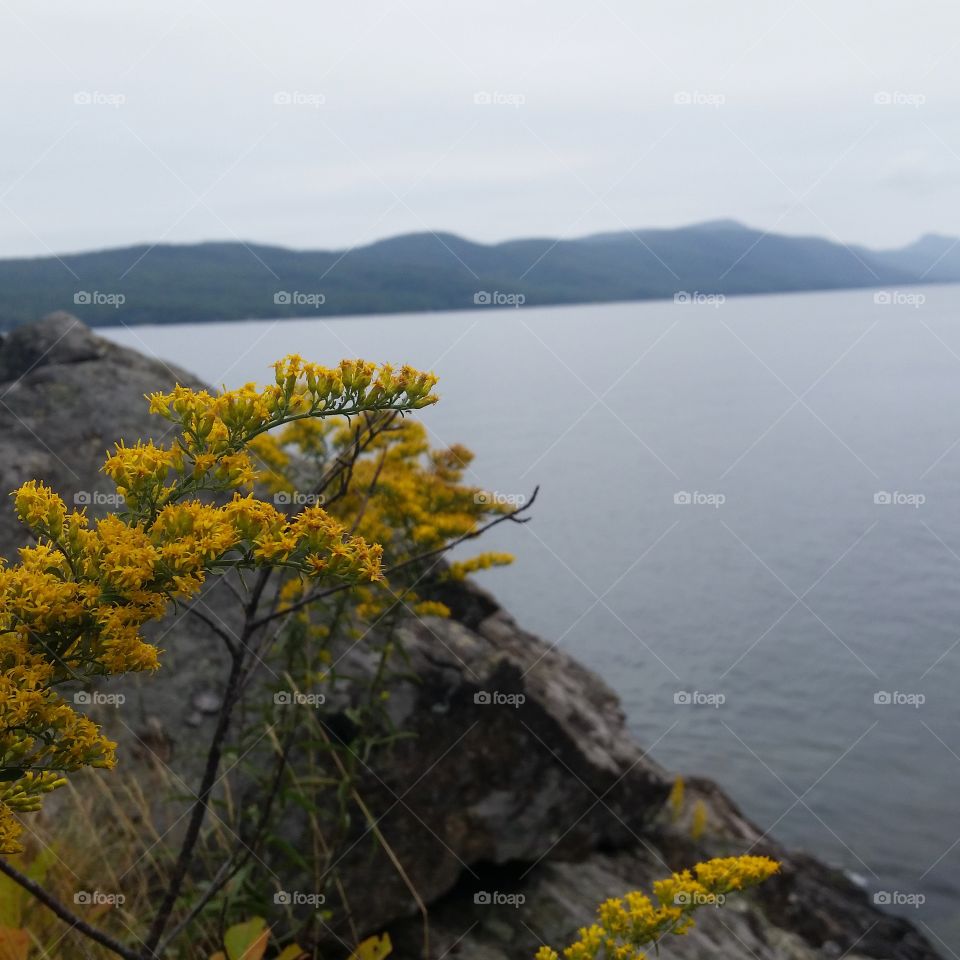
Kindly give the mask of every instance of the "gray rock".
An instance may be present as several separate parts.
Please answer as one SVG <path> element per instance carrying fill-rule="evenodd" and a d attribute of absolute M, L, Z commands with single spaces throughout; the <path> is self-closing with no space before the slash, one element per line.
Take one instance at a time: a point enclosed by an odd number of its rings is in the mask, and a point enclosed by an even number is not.
<path fill-rule="evenodd" d="M 217 714 L 222 707 L 223 699 L 219 694 L 210 690 L 203 690 L 194 695 L 192 699 L 192 706 L 201 714 Z"/>
<path fill-rule="evenodd" d="M 100 469 L 106 454 L 118 440 L 161 439 L 169 425 L 159 417 L 149 415 L 144 394 L 179 384 L 202 387 L 192 374 L 105 341 L 68 313 L 56 313 L 34 324 L 20 327 L 0 339 L 0 555 L 10 558 L 27 539 L 6 495 L 28 479 L 38 478 L 51 485 L 71 506 L 86 506 L 91 515 L 101 514 L 110 506 L 102 500 L 115 491 Z M 226 658 L 205 627 L 189 619 L 157 625 L 150 634 L 163 650 L 164 671 L 157 676 L 134 676 L 100 682 L 101 689 L 127 697 L 123 707 L 93 706 L 89 710 L 119 744 L 120 762 L 172 763 L 178 775 L 193 783 L 201 762 L 195 746 L 216 721 L 213 715 L 203 714 L 199 726 L 187 729 L 187 716 L 192 710 L 190 694 L 205 689 L 215 693 L 226 668 Z M 223 602 L 219 613 L 229 619 L 235 613 Z"/>
<path fill-rule="evenodd" d="M 459 622 L 431 618 L 408 624 L 398 632 L 414 679 L 396 681 L 390 690 L 397 725 L 415 736 L 402 740 L 378 760 L 360 790 L 421 896 L 430 902 L 444 895 L 477 864 L 502 865 L 549 860 L 580 861 L 598 849 L 617 849 L 633 844 L 660 812 L 672 781 L 624 734 L 625 721 L 616 698 L 604 683 L 565 655 L 518 628 L 505 612 L 498 609 L 473 630 Z M 410 895 L 382 855 L 372 855 L 357 826 L 355 852 L 341 862 L 349 898 L 364 898 L 364 917 L 373 928 L 410 907 Z M 365 669 L 359 652 L 342 669 L 355 676 Z M 467 584 L 462 591 L 467 600 L 481 596 L 494 607 L 493 599 Z M 363 894 L 375 886 L 379 894 L 374 905 Z"/>

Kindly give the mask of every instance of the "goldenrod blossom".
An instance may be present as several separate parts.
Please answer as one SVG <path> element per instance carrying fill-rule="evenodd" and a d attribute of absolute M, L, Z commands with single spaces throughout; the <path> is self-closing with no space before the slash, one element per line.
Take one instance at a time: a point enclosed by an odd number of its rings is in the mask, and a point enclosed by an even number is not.
<path fill-rule="evenodd" d="M 696 865 L 693 872 L 683 871 L 653 884 L 658 905 L 642 892 L 630 892 L 623 897 L 607 900 L 598 907 L 598 923 L 580 930 L 578 939 L 563 950 L 563 960 L 644 960 L 646 954 L 639 949 L 648 944 L 657 945 L 666 934 L 683 935 L 695 924 L 691 914 L 700 906 L 722 904 L 726 894 L 757 885 L 779 871 L 778 863 L 766 857 L 741 856 L 715 859 Z M 534 960 L 559 960 L 558 953 L 548 946 L 542 946 L 536 954 Z"/>

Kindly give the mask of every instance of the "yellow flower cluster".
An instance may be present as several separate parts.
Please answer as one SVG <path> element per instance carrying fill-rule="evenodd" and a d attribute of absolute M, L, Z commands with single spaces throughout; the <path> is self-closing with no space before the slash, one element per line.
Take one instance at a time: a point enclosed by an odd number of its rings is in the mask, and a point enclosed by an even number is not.
<path fill-rule="evenodd" d="M 380 436 L 372 446 L 369 457 L 355 465 L 352 495 L 344 500 L 341 510 L 360 515 L 365 491 L 375 487 L 375 495 L 366 499 L 357 532 L 382 544 L 392 562 L 444 546 L 451 541 L 475 531 L 482 522 L 509 509 L 493 503 L 476 488 L 462 483 L 462 475 L 474 457 L 469 451 L 459 446 L 440 451 L 431 451 L 424 426 L 409 420 Z"/>
<path fill-rule="evenodd" d="M 454 562 L 449 565 L 449 576 L 455 580 L 462 580 L 469 574 L 477 571 L 494 567 L 508 565 L 513 562 L 513 556 L 508 553 L 487 551 L 465 561 Z"/>
<path fill-rule="evenodd" d="M 64 783 L 62 774 L 87 766 L 112 766 L 115 747 L 88 718 L 76 713 L 56 692 L 58 684 L 87 677 L 156 669 L 159 651 L 141 636 L 144 625 L 165 615 L 171 600 L 195 597 L 208 575 L 236 567 L 281 567 L 302 578 L 322 578 L 343 583 L 375 583 L 381 579 L 381 546 L 355 534 L 317 505 L 291 516 L 240 490 L 256 478 L 248 449 L 253 444 L 261 456 L 268 429 L 313 418 L 412 410 L 434 403 L 435 377 L 406 367 L 399 370 L 351 360 L 329 370 L 291 356 L 275 365 L 276 383 L 260 390 L 252 385 L 214 395 L 177 386 L 171 393 L 150 395 L 150 409 L 179 426 L 179 436 L 168 448 L 148 442 L 117 446 L 103 466 L 125 501 L 125 511 L 91 522 L 83 511 L 68 512 L 63 500 L 46 486 L 31 480 L 13 494 L 16 513 L 38 542 L 21 550 L 19 564 L 0 567 L 0 851 L 12 849 L 19 829 L 12 812 L 36 809 L 43 794 Z M 225 504 L 196 499 L 200 492 L 233 495 Z"/>
<path fill-rule="evenodd" d="M 352 467 L 350 488 L 330 505 L 329 511 L 366 541 L 382 544 L 386 564 L 391 567 L 443 548 L 456 539 L 477 531 L 483 523 L 512 509 L 495 501 L 483 491 L 461 481 L 474 455 L 460 445 L 441 450 L 432 450 L 422 424 L 401 420 L 379 433 Z M 275 437 L 261 437 L 256 452 L 262 463 L 257 480 L 271 490 L 291 492 L 298 486 L 290 476 L 292 464 L 305 461 L 320 475 L 348 459 L 356 433 L 337 421 L 304 421 L 289 424 Z M 356 613 L 363 620 L 375 620 L 405 588 L 399 578 L 386 592 L 357 591 Z M 512 555 L 504 553 L 485 553 L 450 565 L 445 575 L 458 580 L 475 571 L 513 562 Z M 450 611 L 440 602 L 420 599 L 411 588 L 403 592 L 407 606 L 420 616 L 447 616 Z M 309 588 L 308 584 L 287 586 L 283 599 L 295 603 Z M 410 582 L 417 580 L 423 571 L 410 569 Z"/>
<path fill-rule="evenodd" d="M 779 863 L 765 857 L 742 856 L 715 859 L 696 865 L 693 872 L 674 873 L 670 878 L 653 883 L 658 905 L 642 892 L 630 892 L 623 897 L 606 901 L 598 909 L 599 923 L 580 929 L 578 940 L 563 950 L 564 960 L 595 960 L 599 956 L 607 960 L 644 960 L 646 954 L 639 948 L 651 944 L 657 945 L 666 934 L 683 935 L 694 925 L 692 914 L 699 906 L 722 904 L 726 894 L 758 885 L 779 871 Z M 535 960 L 559 960 L 560 955 L 549 946 L 542 946 L 536 954 Z"/>
<path fill-rule="evenodd" d="M 262 457 L 266 446 L 254 442 L 272 429 L 288 423 L 336 415 L 348 417 L 362 413 L 419 409 L 435 402 L 436 376 L 405 366 L 398 371 L 389 365 L 378 366 L 361 360 L 344 360 L 335 368 L 320 367 L 292 354 L 274 365 L 276 382 L 261 389 L 252 383 L 238 389 L 214 394 L 178 386 L 168 393 L 159 392 L 149 395 L 150 410 L 172 422 L 181 430 L 178 440 L 168 448 L 140 442 L 133 447 L 118 446 L 103 468 L 125 498 L 129 511 L 140 514 L 156 510 L 165 503 L 202 490 L 236 489 L 252 484 L 255 474 L 247 448 L 253 444 Z"/>
<path fill-rule="evenodd" d="M 441 602 L 428 600 L 424 600 L 414 604 L 413 609 L 418 617 L 433 616 L 443 618 L 449 617 L 451 612 L 449 608 Z"/>

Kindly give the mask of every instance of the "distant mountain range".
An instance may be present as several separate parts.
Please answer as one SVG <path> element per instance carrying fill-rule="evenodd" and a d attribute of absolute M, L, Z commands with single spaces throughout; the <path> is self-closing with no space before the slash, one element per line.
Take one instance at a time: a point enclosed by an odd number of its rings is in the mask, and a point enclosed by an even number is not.
<path fill-rule="evenodd" d="M 535 238 L 484 246 L 451 234 L 417 233 L 340 251 L 302 251 L 234 242 L 139 246 L 46 258 L 0 260 L 0 327 L 8 328 L 57 309 L 68 309 L 92 325 L 193 322 L 230 319 L 490 308 L 499 304 L 543 305 L 673 298 L 679 293 L 753 294 L 960 281 L 960 239 L 931 234 L 902 249 L 884 251 L 840 244 L 821 238 L 768 234 L 725 219 L 676 229 L 650 229 L 594 235 L 579 239 Z"/>

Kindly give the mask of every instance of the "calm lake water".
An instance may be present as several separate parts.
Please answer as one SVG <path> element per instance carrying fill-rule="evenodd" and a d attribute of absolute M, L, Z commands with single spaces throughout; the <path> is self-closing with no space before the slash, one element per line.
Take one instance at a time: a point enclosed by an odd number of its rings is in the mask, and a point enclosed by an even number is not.
<path fill-rule="evenodd" d="M 269 361 L 293 351 L 323 362 L 354 355 L 433 368 L 441 377 L 442 402 L 424 415 L 437 443 L 463 441 L 477 453 L 471 480 L 505 495 L 524 495 L 541 485 L 531 525 L 493 530 L 486 547 L 514 551 L 517 565 L 482 577 L 520 621 L 596 669 L 622 696 L 632 729 L 666 767 L 716 777 L 755 820 L 782 840 L 850 870 L 925 928 L 930 939 L 960 950 L 960 698 L 960 287 L 938 286 L 877 295 L 872 291 L 734 298 L 718 304 L 650 303 L 241 323 L 108 330 L 111 339 L 181 365 L 217 385 L 270 380 Z"/>

